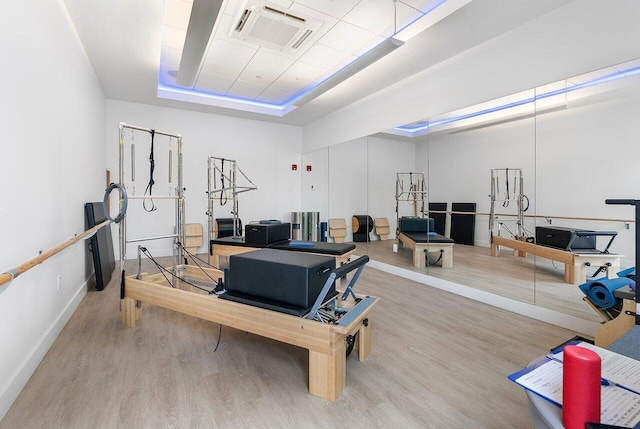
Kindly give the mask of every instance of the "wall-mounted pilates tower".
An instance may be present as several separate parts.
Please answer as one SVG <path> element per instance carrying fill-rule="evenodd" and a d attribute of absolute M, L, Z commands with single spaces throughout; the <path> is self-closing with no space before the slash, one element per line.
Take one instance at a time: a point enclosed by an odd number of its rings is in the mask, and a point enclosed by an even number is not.
<path fill-rule="evenodd" d="M 126 244 L 155 240 L 172 239 L 176 242 L 184 243 L 185 239 L 183 168 L 183 143 L 180 135 L 132 125 L 120 123 L 118 127 L 119 133 L 119 184 L 127 189 L 128 199 L 141 201 L 145 212 L 152 212 L 157 210 L 154 200 L 175 200 L 175 228 L 172 234 L 144 237 L 129 238 L 127 234 L 127 218 L 123 219 L 120 223 L 119 234 L 120 266 L 124 274 L 124 262 L 127 258 Z M 145 156 L 148 150 L 148 179 L 143 195 L 136 194 L 136 153 L 141 151 L 136 147 L 144 144 Z M 154 176 L 156 172 L 156 154 L 162 151 L 168 151 L 168 165 L 166 165 L 168 189 L 166 193 L 158 193 Z M 182 246 L 174 245 L 174 256 L 177 266 L 182 260 Z M 174 169 L 174 157 L 176 162 Z M 122 199 L 120 203 L 122 210 Z M 130 210 L 127 217 L 131 215 Z"/>
<path fill-rule="evenodd" d="M 223 207 L 231 200 L 232 206 L 231 211 L 233 222 L 233 236 L 237 236 L 240 228 L 241 230 L 239 214 L 238 195 L 247 191 L 257 190 L 257 186 L 251 181 L 237 165 L 237 161 L 228 159 L 211 156 L 208 159 L 208 208 L 207 212 L 208 220 L 208 243 L 216 237 L 216 225 L 214 213 L 216 202 Z"/>
<path fill-rule="evenodd" d="M 524 180 L 521 168 L 495 168 L 491 170 L 491 191 L 490 195 L 491 203 L 489 221 L 489 226 L 490 236 L 499 235 L 503 227 L 516 238 L 526 237 L 526 232 L 524 228 L 524 212 L 529 208 L 529 202 L 528 198 L 524 193 Z M 506 212 L 510 209 L 515 208 L 515 214 L 510 214 L 506 213 L 496 214 L 496 205 L 501 210 Z M 515 222 L 515 231 L 513 231 L 506 226 L 504 222 Z M 497 226 L 497 234 L 494 234 Z"/>
<path fill-rule="evenodd" d="M 419 216 L 424 217 L 425 211 L 425 201 L 427 198 L 427 191 L 425 181 L 425 174 L 422 172 L 410 172 L 406 173 L 398 172 L 396 180 L 396 193 L 395 197 L 396 203 L 396 225 L 399 225 L 399 221 L 402 216 L 401 209 L 401 204 L 407 204 L 413 208 L 413 216 Z"/>

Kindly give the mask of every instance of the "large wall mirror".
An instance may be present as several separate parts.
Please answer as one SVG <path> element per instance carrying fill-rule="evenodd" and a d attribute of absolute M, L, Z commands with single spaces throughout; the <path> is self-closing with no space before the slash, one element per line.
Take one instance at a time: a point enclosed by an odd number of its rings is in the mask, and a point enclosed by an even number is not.
<path fill-rule="evenodd" d="M 359 253 L 367 253 L 375 260 L 411 271 L 594 322 L 602 322 L 600 316 L 582 300 L 583 294 L 575 283 L 606 275 L 610 259 L 604 258 L 600 270 L 598 257 L 590 259 L 574 272 L 588 277 L 567 281 L 564 262 L 513 250 L 505 245 L 491 250 L 492 236 L 530 242 L 546 228 L 577 229 L 612 233 L 596 237 L 596 253 L 610 252 L 621 256 L 613 260 L 623 268 L 633 266 L 635 257 L 633 208 L 605 205 L 606 198 L 640 198 L 640 146 L 637 142 L 640 130 L 640 60 L 591 72 L 480 104 L 304 154 L 302 167 L 312 165 L 312 171 L 303 171 L 303 210 L 320 210 L 322 220 L 345 218 L 349 232 L 344 241 L 352 241 L 351 216 L 360 215 L 389 219 L 391 233 L 388 240 L 381 240 L 374 230 L 370 234 L 371 242 L 357 243 Z M 450 236 L 458 226 L 458 218 L 467 219 L 470 215 L 455 211 L 453 203 L 475 203 L 471 245 L 455 244 L 453 267 L 444 268 L 436 253 L 425 254 L 425 267 L 415 267 L 411 249 L 403 248 L 394 237 L 400 216 L 421 216 L 434 203 L 446 203 L 445 235 Z"/>

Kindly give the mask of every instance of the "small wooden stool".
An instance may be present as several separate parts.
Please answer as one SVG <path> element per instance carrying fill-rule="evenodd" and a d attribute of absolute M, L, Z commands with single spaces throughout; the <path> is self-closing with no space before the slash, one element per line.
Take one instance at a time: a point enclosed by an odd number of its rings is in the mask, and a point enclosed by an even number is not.
<path fill-rule="evenodd" d="M 336 243 L 344 243 L 344 238 L 347 234 L 346 227 L 346 222 L 344 218 L 337 218 L 333 219 L 329 219 L 329 236 L 333 238 Z"/>
<path fill-rule="evenodd" d="M 203 230 L 202 225 L 198 223 L 192 224 L 185 224 L 185 241 L 184 246 L 189 253 L 196 254 L 198 249 L 203 243 Z"/>
<path fill-rule="evenodd" d="M 387 218 L 375 218 L 374 221 L 375 232 L 379 237 L 381 241 L 387 240 L 390 233 L 389 222 Z"/>

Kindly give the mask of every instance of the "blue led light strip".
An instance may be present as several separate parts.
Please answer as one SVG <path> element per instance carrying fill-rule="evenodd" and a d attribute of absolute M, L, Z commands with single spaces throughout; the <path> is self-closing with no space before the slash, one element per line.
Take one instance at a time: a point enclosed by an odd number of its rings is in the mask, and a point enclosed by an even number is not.
<path fill-rule="evenodd" d="M 432 127 L 443 125 L 492 113 L 532 103 L 536 101 L 594 86 L 634 75 L 640 73 L 640 67 L 635 67 L 629 69 L 613 73 L 582 83 L 536 95 L 532 97 L 486 109 L 450 118 L 433 121 L 423 125 L 413 126 L 402 126 L 396 127 L 393 129 L 400 131 L 414 134 L 425 131 Z"/>

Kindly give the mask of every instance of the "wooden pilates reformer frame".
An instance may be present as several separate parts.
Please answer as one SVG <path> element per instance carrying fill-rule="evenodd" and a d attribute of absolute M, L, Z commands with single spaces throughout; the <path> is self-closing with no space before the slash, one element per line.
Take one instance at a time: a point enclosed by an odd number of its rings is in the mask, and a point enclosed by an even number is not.
<path fill-rule="evenodd" d="M 527 254 L 531 254 L 563 263 L 565 267 L 564 279 L 566 283 L 579 285 L 586 281 L 586 271 L 588 266 L 599 267 L 604 267 L 608 276 L 614 275 L 620 268 L 620 258 L 625 256 L 623 255 L 606 253 L 576 253 L 569 251 L 536 244 L 520 240 L 498 236 L 493 236 L 491 244 L 491 255 L 497 258 L 501 246 L 513 249 L 516 255 L 525 258 Z"/>
<path fill-rule="evenodd" d="M 221 299 L 216 296 L 192 290 L 186 281 L 207 282 L 213 279 L 223 279 L 223 271 L 186 265 L 175 266 L 173 271 L 178 272 L 185 281 L 177 280 L 177 287 L 169 287 L 163 274 L 146 275 L 141 273 L 124 278 L 124 296 L 122 302 L 122 321 L 128 327 L 134 327 L 142 315 L 141 302 L 147 303 L 296 346 L 309 349 L 309 393 L 331 401 L 336 400 L 346 385 L 346 353 L 348 345 L 355 341 L 353 345 L 358 351 L 359 360 L 364 361 L 371 352 L 371 325 L 368 316 L 379 298 L 371 297 L 343 300 L 351 296 L 355 298 L 352 288 L 368 257 L 362 257 L 357 260 L 334 270 L 328 281 L 333 282 L 354 269 L 359 268 L 341 299 L 335 297 L 335 306 L 347 312 L 335 323 L 326 323 L 313 318 L 316 305 L 308 316 L 300 317 Z"/>
<path fill-rule="evenodd" d="M 398 240 L 404 245 L 413 251 L 413 266 L 420 268 L 425 268 L 426 264 L 426 260 L 425 253 L 442 253 L 442 268 L 453 268 L 453 242 L 417 242 L 412 239 L 400 231 L 398 234 Z"/>

